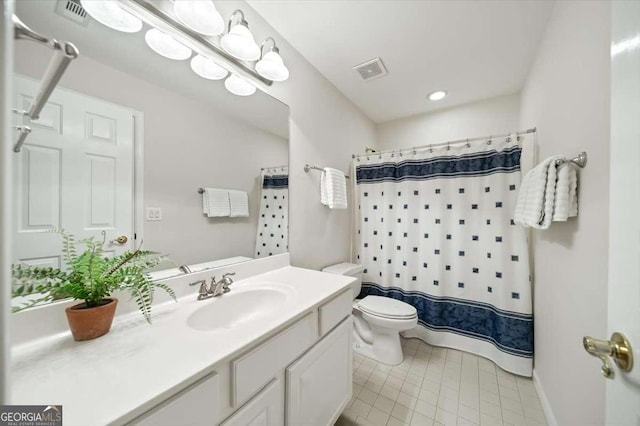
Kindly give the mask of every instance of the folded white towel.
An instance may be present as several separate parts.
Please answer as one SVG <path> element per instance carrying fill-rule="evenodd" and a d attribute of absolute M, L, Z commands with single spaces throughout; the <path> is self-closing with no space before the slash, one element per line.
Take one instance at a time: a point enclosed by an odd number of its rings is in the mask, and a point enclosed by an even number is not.
<path fill-rule="evenodd" d="M 332 209 L 347 209 L 347 197 L 346 178 L 343 172 L 339 170 L 327 167 L 325 167 L 321 177 L 320 189 L 321 191 L 321 203 Z"/>
<path fill-rule="evenodd" d="M 577 175 L 575 167 L 569 163 L 564 163 L 558 166 L 557 182 L 556 187 L 554 208 L 552 221 L 566 221 L 570 217 L 577 216 Z"/>
<path fill-rule="evenodd" d="M 521 184 L 514 216 L 514 221 L 527 227 L 532 227 L 538 229 L 547 229 L 552 221 L 566 221 L 568 217 L 577 216 L 577 177 L 576 172 L 572 165 L 565 163 L 558 165 L 557 160 L 565 158 L 561 156 L 554 156 L 546 159 L 526 174 Z"/>
<path fill-rule="evenodd" d="M 247 192 L 243 191 L 229 190 L 230 212 L 230 217 L 249 217 L 248 202 L 248 196 Z"/>
<path fill-rule="evenodd" d="M 230 216 L 231 210 L 230 211 L 229 192 L 226 190 L 211 188 L 205 188 L 203 194 L 203 213 L 209 217 L 226 217 Z"/>
<path fill-rule="evenodd" d="M 553 198 L 555 191 L 556 169 L 555 161 L 563 157 L 560 156 L 554 156 L 543 161 L 527 173 L 522 181 L 518 195 L 514 217 L 514 221 L 528 227 L 533 227 L 539 229 L 545 229 L 549 227 L 553 213 Z"/>

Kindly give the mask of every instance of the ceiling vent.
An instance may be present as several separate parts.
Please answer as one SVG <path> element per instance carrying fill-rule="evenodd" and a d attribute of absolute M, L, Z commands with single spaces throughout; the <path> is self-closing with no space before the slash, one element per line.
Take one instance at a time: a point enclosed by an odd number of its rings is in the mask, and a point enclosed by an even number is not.
<path fill-rule="evenodd" d="M 87 26 L 89 19 L 90 19 L 86 11 L 80 3 L 80 0 L 58 0 L 55 11 L 57 14 L 73 21 L 83 26 Z"/>
<path fill-rule="evenodd" d="M 361 64 L 352 68 L 356 71 L 363 81 L 367 81 L 379 78 L 387 75 L 388 72 L 383 63 L 380 57 L 374 59 Z"/>

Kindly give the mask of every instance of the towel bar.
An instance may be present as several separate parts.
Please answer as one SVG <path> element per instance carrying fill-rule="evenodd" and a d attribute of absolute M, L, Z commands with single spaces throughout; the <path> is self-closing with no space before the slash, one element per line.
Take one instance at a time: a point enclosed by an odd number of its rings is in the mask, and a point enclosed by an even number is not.
<path fill-rule="evenodd" d="M 583 151 L 577 156 L 571 159 L 560 159 L 556 160 L 556 164 L 559 165 L 565 163 L 572 163 L 576 165 L 581 168 L 587 167 L 586 166 L 588 158 L 587 157 L 587 153 Z"/>
<path fill-rule="evenodd" d="M 312 166 L 308 164 L 306 164 L 305 163 L 304 168 L 305 173 L 307 173 L 311 170 L 318 170 L 324 172 L 324 169 L 316 166 Z M 350 178 L 349 176 L 345 174 L 345 178 L 349 179 Z"/>

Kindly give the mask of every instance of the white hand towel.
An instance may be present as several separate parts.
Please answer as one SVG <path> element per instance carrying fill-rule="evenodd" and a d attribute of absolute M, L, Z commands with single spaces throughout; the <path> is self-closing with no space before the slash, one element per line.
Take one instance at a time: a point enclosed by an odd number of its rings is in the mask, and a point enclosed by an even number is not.
<path fill-rule="evenodd" d="M 561 156 L 554 156 L 546 159 L 527 173 L 522 181 L 518 195 L 514 217 L 514 221 L 528 227 L 532 227 L 538 229 L 547 229 L 550 225 L 553 216 L 556 191 L 556 160 L 564 158 Z"/>
<path fill-rule="evenodd" d="M 347 209 L 347 197 L 346 178 L 343 172 L 339 170 L 327 167 L 325 167 L 321 177 L 321 182 L 320 186 L 321 194 L 321 203 L 328 206 L 331 209 Z"/>
<path fill-rule="evenodd" d="M 230 217 L 249 217 L 248 202 L 248 194 L 244 191 L 229 190 L 230 212 Z"/>
<path fill-rule="evenodd" d="M 205 188 L 203 194 L 203 213 L 209 217 L 226 217 L 230 216 L 231 210 L 230 211 L 229 193 L 228 191 L 214 188 Z"/>
<path fill-rule="evenodd" d="M 557 182 L 556 184 L 554 208 L 552 221 L 566 221 L 570 217 L 577 216 L 577 175 L 575 167 L 569 163 L 564 163 L 558 166 Z"/>

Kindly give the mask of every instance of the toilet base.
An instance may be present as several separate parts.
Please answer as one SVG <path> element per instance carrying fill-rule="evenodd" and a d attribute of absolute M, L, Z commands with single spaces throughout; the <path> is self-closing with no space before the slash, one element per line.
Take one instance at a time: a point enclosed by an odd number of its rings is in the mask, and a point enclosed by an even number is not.
<path fill-rule="evenodd" d="M 384 364 L 395 366 L 401 364 L 404 359 L 399 333 L 392 329 L 393 333 L 376 333 L 373 344 L 369 344 L 362 339 L 355 329 L 353 331 L 353 351 Z"/>

